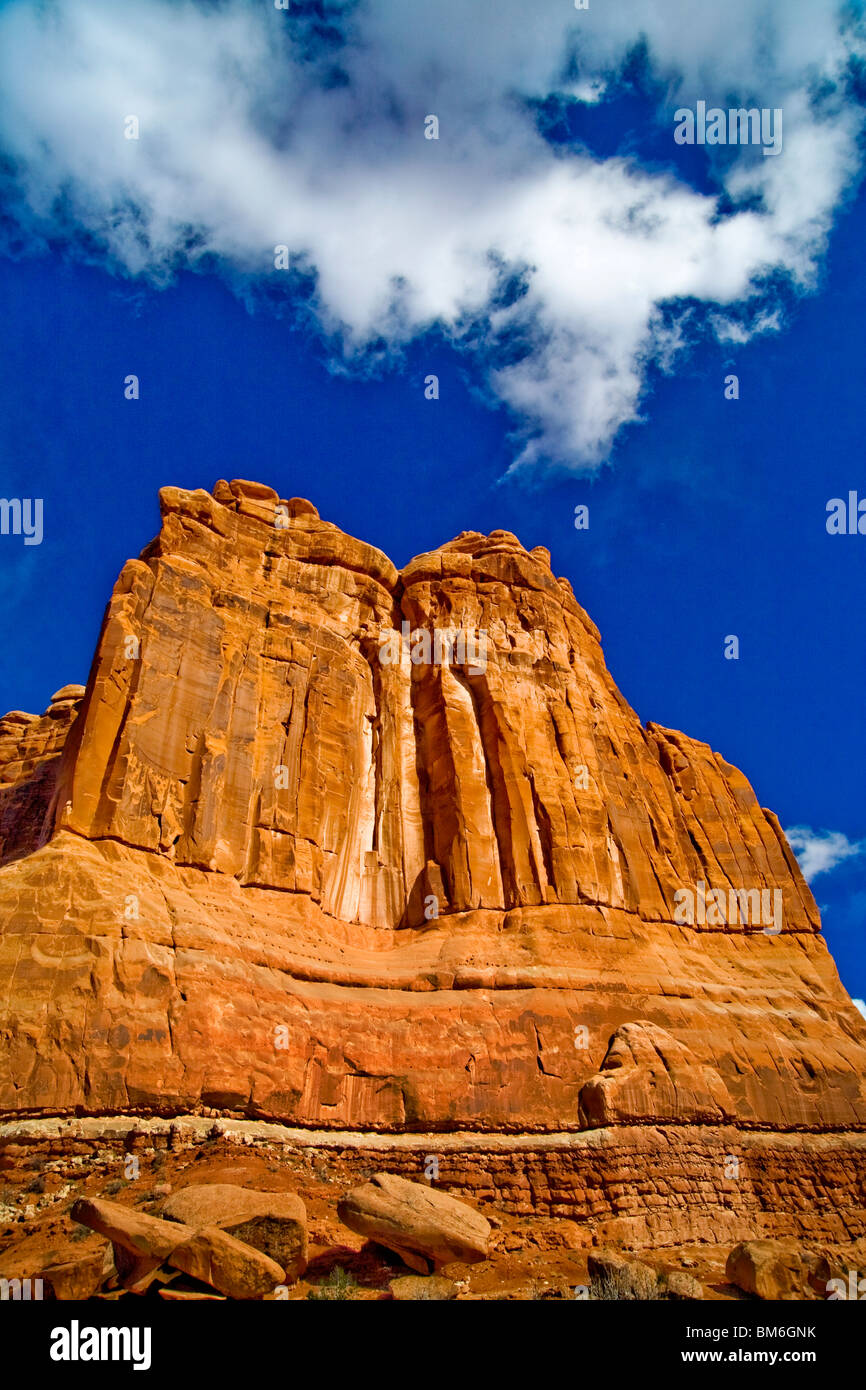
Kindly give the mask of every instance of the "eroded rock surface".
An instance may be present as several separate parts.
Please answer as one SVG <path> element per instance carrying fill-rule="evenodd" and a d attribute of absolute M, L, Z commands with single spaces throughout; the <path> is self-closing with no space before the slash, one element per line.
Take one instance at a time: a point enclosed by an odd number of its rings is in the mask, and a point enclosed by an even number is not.
<path fill-rule="evenodd" d="M 42 717 L 15 710 L 0 718 L 0 864 L 25 853 L 51 832 L 50 810 L 55 793 L 59 758 L 85 693 L 85 687 L 78 685 L 68 685 L 55 693 Z"/>
<path fill-rule="evenodd" d="M 585 1083 L 580 1092 L 580 1116 L 586 1128 L 596 1128 L 618 1123 L 631 1124 L 664 1120 L 676 1122 L 719 1123 L 735 1118 L 736 1107 L 715 1068 L 701 1064 L 690 1050 L 661 1027 L 643 1022 L 623 1024 L 613 1036 L 599 1074 Z"/>
<path fill-rule="evenodd" d="M 841 1132 L 865 1126 L 866 1024 L 843 990 L 821 935 L 816 905 L 773 814 L 761 808 L 744 776 L 705 745 L 637 718 L 607 672 L 597 631 L 541 546 L 528 552 L 510 532 L 467 533 L 397 570 L 384 554 L 320 519 L 313 504 L 238 479 L 207 492 L 164 488 L 160 536 L 124 568 L 112 594 L 86 690 L 59 691 L 45 716 L 6 715 L 0 726 L 0 973 L 0 1109 L 9 1113 L 218 1112 L 333 1129 L 554 1132 L 597 1126 L 685 1123 Z M 762 918 L 700 911 L 681 921 L 678 892 L 746 905 L 779 895 L 782 930 L 767 934 Z"/>
<path fill-rule="evenodd" d="M 491 1227 L 488 1221 L 464 1202 L 448 1194 L 390 1173 L 378 1173 L 368 1182 L 347 1194 L 338 1206 L 338 1217 L 353 1231 L 373 1240 L 398 1254 L 411 1266 L 426 1274 L 429 1262 L 436 1267 L 455 1261 L 473 1263 L 487 1258 Z"/>
<path fill-rule="evenodd" d="M 306 1269 L 308 1247 L 306 1217 L 303 1202 L 296 1195 L 283 1193 L 265 1193 L 231 1184 L 194 1184 L 169 1197 L 162 1205 L 162 1215 L 170 1220 L 181 1222 L 197 1231 L 205 1227 L 217 1227 L 263 1253 L 280 1266 L 287 1277 L 295 1279 Z"/>
<path fill-rule="evenodd" d="M 824 1253 L 790 1240 L 753 1240 L 740 1243 L 729 1253 L 726 1263 L 726 1276 L 729 1282 L 749 1294 L 767 1300 L 801 1300 L 824 1296 L 827 1284 L 832 1275 L 831 1264 Z"/>

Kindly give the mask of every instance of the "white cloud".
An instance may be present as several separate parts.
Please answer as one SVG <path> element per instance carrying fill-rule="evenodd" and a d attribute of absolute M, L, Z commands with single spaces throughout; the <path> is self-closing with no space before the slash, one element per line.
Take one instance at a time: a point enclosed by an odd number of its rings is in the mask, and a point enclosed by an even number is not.
<path fill-rule="evenodd" d="M 829 872 L 846 859 L 862 854 L 866 848 L 866 842 L 852 842 L 841 832 L 824 831 L 818 832 L 804 826 L 797 826 L 784 831 L 804 876 L 809 883 L 820 874 Z"/>
<path fill-rule="evenodd" d="M 552 459 L 578 469 L 598 466 L 621 425 L 637 419 L 648 364 L 666 363 L 677 331 L 659 307 L 685 298 L 708 305 L 721 340 L 738 342 L 778 326 L 771 307 L 761 306 L 755 285 L 770 269 L 782 269 L 802 290 L 811 287 L 836 208 L 855 176 L 861 112 L 837 88 L 854 37 L 840 35 L 836 5 L 827 0 L 730 0 L 723 6 L 694 6 L 694 0 L 624 0 L 577 13 L 567 0 L 375 0 L 325 6 L 349 41 L 330 58 L 321 42 L 310 55 L 310 28 L 261 0 L 223 0 L 220 4 L 139 0 L 132 7 L 109 0 L 21 0 L 0 10 L 0 140 L 15 164 L 31 234 L 88 233 L 112 268 L 165 281 L 178 265 L 215 255 L 231 278 L 267 273 L 277 244 L 286 244 L 318 273 L 315 310 L 322 328 L 350 361 L 382 339 L 392 352 L 436 322 L 477 359 L 480 376 L 518 418 L 523 464 Z M 784 108 L 784 150 L 776 159 L 747 151 L 717 175 L 732 196 L 759 195 L 763 203 L 720 218 L 717 200 L 658 169 L 551 146 L 539 133 L 525 99 L 560 92 L 595 104 L 641 33 L 662 94 L 657 118 L 672 137 L 674 107 L 699 100 Z M 521 273 L 526 293 L 504 305 L 496 291 L 507 272 Z M 140 140 L 123 140 L 122 121 L 130 113 L 141 119 Z M 423 139 L 423 120 L 431 112 L 441 119 L 439 142 Z M 526 349 L 519 361 L 506 347 L 517 336 Z"/>
<path fill-rule="evenodd" d="M 852 999 L 852 1003 L 866 1019 L 866 1001 L 858 998 L 856 999 Z"/>

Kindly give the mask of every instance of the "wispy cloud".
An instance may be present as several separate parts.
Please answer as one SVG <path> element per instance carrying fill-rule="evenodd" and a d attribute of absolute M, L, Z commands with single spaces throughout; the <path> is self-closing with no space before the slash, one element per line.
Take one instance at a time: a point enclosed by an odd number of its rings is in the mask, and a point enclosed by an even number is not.
<path fill-rule="evenodd" d="M 311 307 L 334 352 L 355 365 L 396 353 L 435 323 L 476 360 L 478 377 L 515 415 L 517 461 L 591 469 L 604 459 L 619 428 L 638 417 L 648 368 L 669 361 L 679 305 L 701 306 L 723 340 L 741 341 L 778 323 L 759 290 L 778 271 L 802 291 L 811 286 L 838 205 L 857 174 L 861 110 L 846 94 L 846 71 L 859 40 L 831 0 L 729 0 L 725 6 L 695 6 L 694 0 L 624 0 L 578 12 L 565 0 L 427 0 L 325 1 L 317 14 L 278 10 L 264 0 L 135 0 L 16 0 L 0 11 L 0 137 L 9 162 L 11 209 L 28 244 L 55 248 L 65 240 L 116 271 L 164 282 L 180 267 L 219 268 L 236 281 L 274 275 L 273 247 L 286 244 L 315 287 Z M 598 104 L 638 39 L 643 39 L 658 98 L 657 118 L 673 132 L 673 109 L 699 100 L 784 109 L 784 151 L 775 159 L 745 149 L 714 169 L 728 206 L 661 169 L 551 145 L 538 130 L 533 100 L 551 95 Z M 423 138 L 427 114 L 440 118 L 439 141 Z M 138 116 L 140 139 L 123 139 L 123 119 Z"/>
<path fill-rule="evenodd" d="M 829 872 L 846 859 L 862 854 L 866 848 L 866 842 L 851 842 L 842 832 L 824 831 L 815 831 L 805 826 L 796 826 L 784 831 L 806 880 L 810 882 L 820 874 Z"/>

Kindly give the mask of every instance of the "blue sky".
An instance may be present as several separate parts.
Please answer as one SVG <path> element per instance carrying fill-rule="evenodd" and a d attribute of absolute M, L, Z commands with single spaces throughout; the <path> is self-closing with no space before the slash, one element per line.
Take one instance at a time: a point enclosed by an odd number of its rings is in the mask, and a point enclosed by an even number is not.
<path fill-rule="evenodd" d="M 717 15 L 680 23 L 682 3 L 623 4 L 613 19 L 542 2 L 529 32 L 518 0 L 464 10 L 446 0 L 424 7 L 427 28 L 390 4 L 297 5 L 289 17 L 257 4 L 176 5 L 145 0 L 129 12 L 92 0 L 43 8 L 24 0 L 0 7 L 0 177 L 2 181 L 0 434 L 3 496 L 44 498 L 44 543 L 0 535 L 0 707 L 41 710 L 61 684 L 85 680 L 105 603 L 120 566 L 156 533 L 159 486 L 210 487 L 218 477 L 251 477 L 315 501 L 323 516 L 384 549 L 398 564 L 466 529 L 513 529 L 528 546 L 544 544 L 601 630 L 610 670 L 637 713 L 705 740 L 738 766 L 796 837 L 842 977 L 853 996 L 866 997 L 864 750 L 866 536 L 827 535 L 827 500 L 865 489 L 866 197 L 860 189 L 862 34 L 832 4 L 736 2 Z M 701 99 L 784 109 L 783 153 L 675 146 L 672 111 Z M 289 243 L 298 274 L 273 270 L 273 246 Z M 123 140 L 122 119 L 140 109 L 140 140 Z M 440 140 L 424 141 L 424 116 L 439 110 Z M 140 376 L 140 400 L 123 399 L 126 374 Z M 589 530 L 574 530 L 576 504 L 590 505 Z M 726 635 L 740 637 L 739 661 L 723 659 Z M 740 399 L 724 400 L 724 378 L 738 375 Z M 440 377 L 440 399 L 424 399 L 427 374 Z"/>

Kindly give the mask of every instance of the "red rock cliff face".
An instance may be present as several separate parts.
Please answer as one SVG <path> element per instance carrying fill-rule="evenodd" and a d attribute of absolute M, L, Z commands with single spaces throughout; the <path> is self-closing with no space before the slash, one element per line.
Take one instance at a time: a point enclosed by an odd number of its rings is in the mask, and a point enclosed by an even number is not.
<path fill-rule="evenodd" d="M 0 718 L 0 863 L 26 852 L 43 841 L 50 831 L 52 819 L 49 813 L 53 803 L 60 757 L 71 725 L 76 716 L 85 692 L 83 686 L 69 685 L 56 692 L 43 716 L 39 717 L 19 711 L 13 711 Z"/>
<path fill-rule="evenodd" d="M 704 746 L 654 726 L 646 731 L 617 690 L 605 666 L 597 632 L 540 549 L 528 554 L 512 534 L 465 535 L 397 572 L 386 558 L 298 506 L 286 529 L 273 527 L 277 500 L 235 483 L 237 495 L 163 491 L 164 530 L 142 560 L 128 563 L 115 590 L 88 693 L 65 767 L 55 825 L 94 839 L 109 838 L 263 887 L 306 893 L 334 918 L 386 928 L 423 922 L 423 898 L 438 889 L 442 912 L 588 903 L 638 912 L 647 921 L 673 921 L 676 888 L 703 880 L 710 886 L 781 887 L 788 929 L 818 930 L 818 912 L 773 816 L 759 808 L 747 780 Z M 487 633 L 485 659 L 459 664 L 389 660 L 405 619 L 413 630 Z"/>
<path fill-rule="evenodd" d="M 320 520 L 312 506 L 257 484 L 219 482 L 212 493 L 163 489 L 161 535 L 123 570 L 111 599 L 90 678 L 59 759 L 54 743 L 8 761 L 19 799 L 0 804 L 6 858 L 0 888 L 12 1071 L 0 1096 L 6 1109 L 216 1108 L 324 1126 L 563 1129 L 652 1120 L 820 1128 L 865 1125 L 866 1026 L 841 987 L 821 937 L 817 909 L 774 815 L 760 808 L 746 778 L 706 746 L 653 724 L 644 729 L 607 672 L 597 631 L 540 547 L 528 553 L 511 533 L 466 534 L 398 571 L 383 554 Z M 433 634 L 451 630 L 476 641 L 434 661 Z M 683 920 L 681 890 L 726 905 Z M 15 714 L 0 723 L 0 777 L 7 742 L 22 738 Z M 762 891 L 776 916 L 755 915 Z"/>

